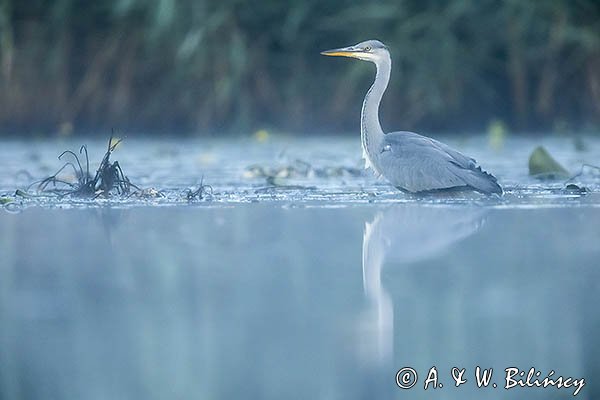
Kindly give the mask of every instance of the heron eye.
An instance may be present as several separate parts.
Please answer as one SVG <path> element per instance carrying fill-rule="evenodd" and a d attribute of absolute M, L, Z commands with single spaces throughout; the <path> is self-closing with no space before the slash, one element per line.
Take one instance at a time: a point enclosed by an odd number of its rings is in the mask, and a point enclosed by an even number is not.
<path fill-rule="evenodd" d="M 371 51 L 371 47 L 370 46 L 366 46 L 364 49 L 364 51 L 368 51 L 367 52 Z"/>

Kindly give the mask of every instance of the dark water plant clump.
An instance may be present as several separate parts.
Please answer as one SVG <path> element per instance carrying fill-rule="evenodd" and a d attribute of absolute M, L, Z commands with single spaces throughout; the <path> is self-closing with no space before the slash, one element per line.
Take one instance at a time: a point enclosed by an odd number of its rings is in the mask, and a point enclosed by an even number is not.
<path fill-rule="evenodd" d="M 212 198 L 213 190 L 211 186 L 204 184 L 203 178 L 199 185 L 190 188 L 183 192 L 175 192 L 171 190 L 152 187 L 142 188 L 132 183 L 128 176 L 124 172 L 118 161 L 111 161 L 111 157 L 114 151 L 121 142 L 121 139 L 116 139 L 111 135 L 105 152 L 94 175 L 90 174 L 90 164 L 88 150 L 85 145 L 80 146 L 78 153 L 67 149 L 59 155 L 58 159 L 65 162 L 54 174 L 31 184 L 25 190 L 17 189 L 12 196 L 0 194 L 0 206 L 15 205 L 21 207 L 27 203 L 36 202 L 37 198 L 42 202 L 52 198 L 61 199 L 67 197 L 71 199 L 94 200 L 100 198 L 114 198 L 124 201 L 148 201 L 163 200 L 169 202 L 208 200 Z M 31 191 L 32 186 L 36 189 Z"/>
<path fill-rule="evenodd" d="M 95 198 L 101 196 L 107 197 L 112 194 L 116 194 L 120 196 L 126 196 L 131 194 L 133 189 L 140 191 L 138 187 L 130 182 L 129 178 L 124 173 L 118 161 L 111 162 L 110 159 L 112 153 L 121 142 L 121 139 L 114 139 L 112 135 L 109 140 L 107 149 L 94 176 L 90 174 L 88 151 L 86 146 L 82 145 L 79 150 L 79 156 L 74 152 L 70 150 L 65 151 L 59 155 L 58 159 L 61 160 L 66 157 L 71 157 L 72 161 L 66 161 L 64 165 L 54 174 L 40 181 L 37 186 L 37 191 L 44 193 L 53 193 L 61 196 L 70 196 L 86 198 Z M 70 168 L 74 171 L 76 178 L 76 182 L 69 182 L 60 176 L 63 171 Z M 84 156 L 85 170 L 83 167 L 80 156 Z M 29 189 L 24 193 L 28 194 Z"/>
<path fill-rule="evenodd" d="M 196 189 L 188 188 L 185 192 L 185 196 L 187 200 L 191 202 L 191 201 L 202 200 L 208 196 L 212 196 L 213 190 L 210 185 L 204 185 L 202 177 L 200 184 Z"/>

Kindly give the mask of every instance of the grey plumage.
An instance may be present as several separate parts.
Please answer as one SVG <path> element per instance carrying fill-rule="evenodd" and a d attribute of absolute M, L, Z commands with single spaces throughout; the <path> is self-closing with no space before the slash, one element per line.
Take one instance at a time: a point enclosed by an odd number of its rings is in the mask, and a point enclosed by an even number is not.
<path fill-rule="evenodd" d="M 475 160 L 436 140 L 411 132 L 400 132 L 384 133 L 379 122 L 379 105 L 389 82 L 391 71 L 391 58 L 387 46 L 376 40 L 369 40 L 353 46 L 323 52 L 324 55 L 350 57 L 372 62 L 377 66 L 377 72 L 375 80 L 365 97 L 361 113 L 361 143 L 366 166 L 387 179 L 391 184 L 404 191 L 415 193 L 451 189 L 471 189 L 486 194 L 502 194 L 502 189 L 494 176 L 482 170 Z"/>
<path fill-rule="evenodd" d="M 412 192 L 430 191 L 461 187 L 465 186 L 484 193 L 502 193 L 502 190 L 493 176 L 481 169 L 473 158 L 470 158 L 442 143 L 430 138 L 410 132 L 394 132 L 385 135 L 379 163 L 386 166 L 382 175 L 388 179 L 394 186 Z M 404 173 L 396 173 L 392 171 L 404 171 Z"/>

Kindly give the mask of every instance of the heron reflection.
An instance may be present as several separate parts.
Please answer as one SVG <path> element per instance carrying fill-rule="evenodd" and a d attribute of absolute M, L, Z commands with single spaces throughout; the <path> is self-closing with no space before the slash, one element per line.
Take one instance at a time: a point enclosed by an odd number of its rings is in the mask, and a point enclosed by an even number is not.
<path fill-rule="evenodd" d="M 485 210 L 477 207 L 469 208 L 428 207 L 421 205 L 398 205 L 377 214 L 371 222 L 365 222 L 362 255 L 363 283 L 365 295 L 370 305 L 361 322 L 361 331 L 365 334 L 360 346 L 364 360 L 384 363 L 389 362 L 393 354 L 394 320 L 394 306 L 393 299 L 382 284 L 381 276 L 383 265 L 389 263 L 399 267 L 407 266 L 412 263 L 434 257 L 452 245 L 474 234 L 484 224 Z"/>

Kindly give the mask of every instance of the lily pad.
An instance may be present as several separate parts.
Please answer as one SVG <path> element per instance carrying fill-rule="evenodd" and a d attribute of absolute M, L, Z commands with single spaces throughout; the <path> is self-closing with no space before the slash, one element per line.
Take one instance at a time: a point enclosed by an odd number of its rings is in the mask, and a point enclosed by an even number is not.
<path fill-rule="evenodd" d="M 538 146 L 531 154 L 529 158 L 529 175 L 533 176 L 539 179 L 565 179 L 569 177 L 569 172 L 553 158 L 543 146 Z"/>

